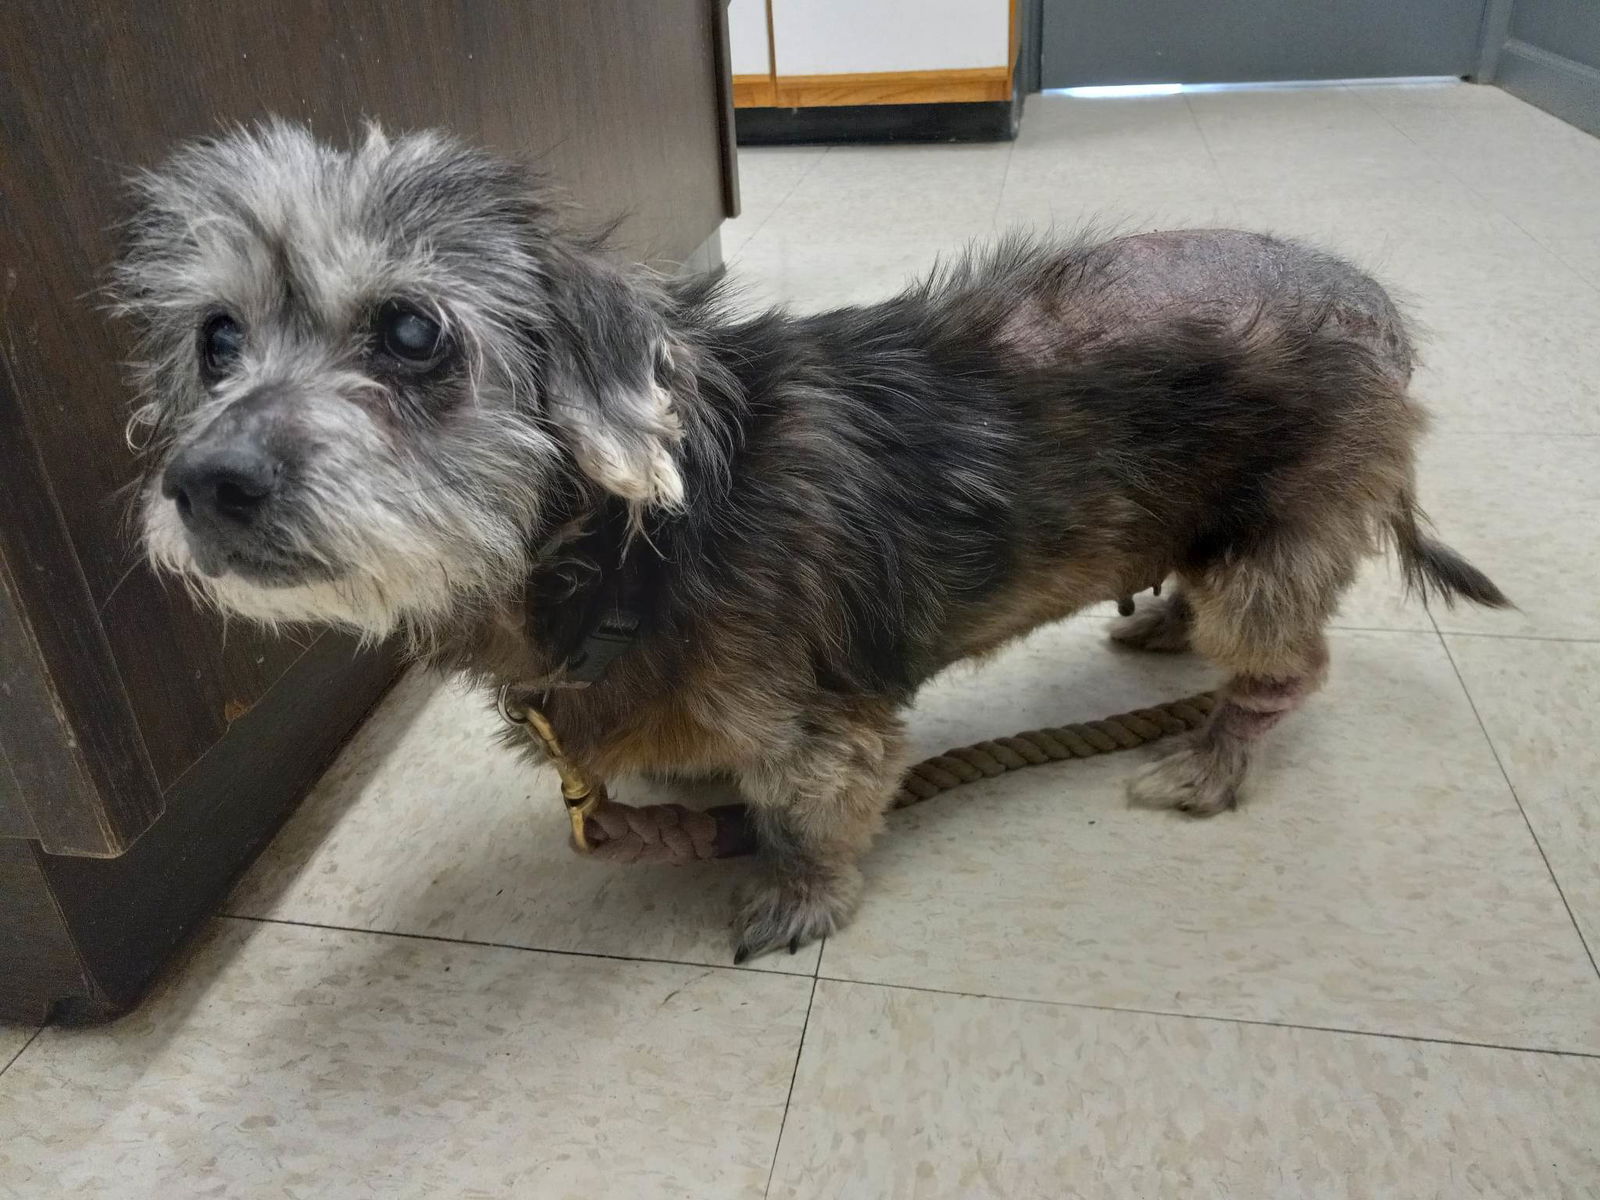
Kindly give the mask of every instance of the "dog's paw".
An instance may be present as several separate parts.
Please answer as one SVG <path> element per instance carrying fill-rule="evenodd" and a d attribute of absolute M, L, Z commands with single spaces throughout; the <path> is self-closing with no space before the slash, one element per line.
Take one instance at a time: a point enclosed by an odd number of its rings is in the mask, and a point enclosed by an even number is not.
<path fill-rule="evenodd" d="M 750 882 L 739 894 L 733 926 L 735 965 L 783 948 L 794 954 L 802 946 L 842 928 L 858 907 L 862 889 L 860 871 L 853 867 L 814 875 L 768 874 Z"/>
<path fill-rule="evenodd" d="M 1170 598 L 1144 604 L 1132 615 L 1116 619 L 1111 626 L 1110 637 L 1117 644 L 1128 648 L 1153 652 L 1178 653 L 1190 650 L 1190 614 L 1187 604 L 1180 599 Z"/>
<path fill-rule="evenodd" d="M 1243 764 L 1216 752 L 1212 747 L 1189 744 L 1180 746 L 1136 773 L 1128 784 L 1129 802 L 1138 807 L 1173 809 L 1194 816 L 1208 816 L 1237 807 L 1243 776 Z"/>

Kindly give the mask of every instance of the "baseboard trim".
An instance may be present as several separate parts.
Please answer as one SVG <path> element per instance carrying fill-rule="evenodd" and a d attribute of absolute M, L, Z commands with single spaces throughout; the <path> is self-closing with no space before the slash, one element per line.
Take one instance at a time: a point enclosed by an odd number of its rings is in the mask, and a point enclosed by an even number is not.
<path fill-rule="evenodd" d="M 772 76 L 765 74 L 736 74 L 731 77 L 733 104 L 735 108 L 766 106 L 774 106 L 777 102 L 776 90 Z"/>
<path fill-rule="evenodd" d="M 1020 107 L 1010 96 L 1006 100 L 985 102 L 882 104 L 804 108 L 748 108 L 735 111 L 736 137 L 740 145 L 782 145 L 824 143 L 962 142 L 1009 140 L 1015 136 Z"/>
<path fill-rule="evenodd" d="M 965 103 L 1007 100 L 1012 92 L 1012 71 L 1007 65 L 983 68 L 805 75 L 737 75 L 733 76 L 734 107 L 815 107 L 929 103 Z"/>
<path fill-rule="evenodd" d="M 1007 99 L 1010 94 L 1010 70 L 1005 66 L 983 68 L 871 73 L 775 76 L 776 107 L 856 106 L 895 104 L 992 102 Z"/>
<path fill-rule="evenodd" d="M 1494 83 L 1522 99 L 1596 136 L 1600 136 L 1600 70 L 1524 42 L 1513 39 L 1506 42 L 1497 60 Z"/>

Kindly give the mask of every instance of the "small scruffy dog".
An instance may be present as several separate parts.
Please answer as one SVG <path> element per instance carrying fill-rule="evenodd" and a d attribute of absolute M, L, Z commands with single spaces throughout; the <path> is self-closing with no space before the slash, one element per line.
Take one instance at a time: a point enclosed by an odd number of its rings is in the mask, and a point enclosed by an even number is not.
<path fill-rule="evenodd" d="M 1495 606 L 1507 601 L 1489 579 L 1418 529 L 1412 450 L 1425 416 L 1406 394 L 1413 353 L 1402 319 L 1379 285 L 1341 260 L 1262 235 L 1209 229 L 1065 243 L 1014 237 L 945 267 L 889 301 L 811 316 L 733 314 L 714 282 L 665 283 L 609 261 L 598 241 L 562 231 L 548 197 L 528 170 L 431 132 L 333 149 L 292 124 L 274 123 L 191 145 L 138 183 L 142 202 L 117 279 L 121 307 L 138 324 L 148 463 L 141 520 L 150 557 L 221 608 L 270 624 L 318 621 L 406 639 L 420 658 L 532 691 L 558 681 L 604 614 L 627 613 L 636 629 L 592 687 L 552 690 L 546 710 L 576 762 L 599 778 L 631 772 L 732 776 L 753 804 L 764 867 L 734 917 L 737 960 L 836 931 L 861 899 L 859 865 L 904 767 L 901 713 L 929 676 L 1088 605 L 1169 582 L 1169 589 L 1113 632 L 1127 646 L 1200 652 L 1229 673 L 1210 723 L 1132 780 L 1135 801 L 1205 815 L 1233 806 L 1255 741 L 1321 682 L 1327 659 L 1323 629 L 1363 557 L 1391 542 L 1412 587 Z"/>

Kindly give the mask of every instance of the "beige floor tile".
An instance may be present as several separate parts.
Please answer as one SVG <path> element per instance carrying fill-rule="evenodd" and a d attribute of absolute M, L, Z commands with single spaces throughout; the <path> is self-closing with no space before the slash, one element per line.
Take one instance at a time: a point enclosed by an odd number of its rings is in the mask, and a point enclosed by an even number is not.
<path fill-rule="evenodd" d="M 969 224 L 953 221 L 937 229 L 927 228 L 911 233 L 878 225 L 855 233 L 799 234 L 790 229 L 775 230 L 771 226 L 750 240 L 730 263 L 730 273 L 738 288 L 741 307 L 782 304 L 806 313 L 843 305 L 873 303 L 888 298 L 929 273 L 942 258 L 959 255 L 974 242 L 992 238 L 992 211 L 980 222 Z"/>
<path fill-rule="evenodd" d="M 1583 155 L 1546 156 L 1520 161 L 1512 156 L 1490 158 L 1488 168 L 1462 171 L 1466 185 L 1525 230 L 1548 245 L 1572 237 L 1593 237 L 1600 229 L 1596 198 L 1600 193 L 1600 139 L 1591 139 L 1593 147 L 1583 147 Z"/>
<path fill-rule="evenodd" d="M 549 768 L 533 768 L 498 742 L 500 724 L 482 697 L 415 671 L 396 690 L 350 745 L 236 889 L 224 908 L 228 913 L 546 949 L 723 965 L 731 960 L 732 890 L 751 868 L 742 862 L 682 866 L 614 866 L 581 859 L 569 849 L 557 782 Z M 751 965 L 763 970 L 810 973 L 818 951 L 810 946 L 796 955 L 768 956 Z M 641 780 L 618 784 L 618 798 L 643 803 L 681 799 Z"/>
<path fill-rule="evenodd" d="M 1417 152 L 1415 144 L 1391 122 L 1358 99 L 1335 89 L 1298 92 L 1250 92 L 1194 95 L 1186 98 L 1218 170 L 1245 195 L 1258 193 L 1312 196 L 1358 195 L 1404 183 L 1431 181 L 1444 174 L 1440 166 Z"/>
<path fill-rule="evenodd" d="M 1387 137 L 1354 131 L 1340 137 L 1306 135 L 1263 129 L 1229 147 L 1209 135 L 1217 171 L 1241 200 L 1289 199 L 1330 202 L 1357 201 L 1421 193 L 1432 187 L 1459 187 L 1451 175 L 1421 155 L 1403 137 L 1388 130 Z"/>
<path fill-rule="evenodd" d="M 1481 199 L 1553 250 L 1571 239 L 1600 236 L 1600 215 L 1594 199 L 1600 192 L 1600 140 L 1499 90 L 1467 87 L 1450 96 L 1426 97 L 1384 94 L 1386 89 L 1371 89 L 1362 98 L 1402 130 L 1424 155 L 1456 178 L 1463 190 Z"/>
<path fill-rule="evenodd" d="M 1152 165 L 1140 165 L 1121 171 L 1102 171 L 1092 177 L 1080 176 L 1053 179 L 1030 173 L 1018 162 L 1008 178 L 994 220 L 998 229 L 1052 230 L 1068 237 L 1086 229 L 1107 236 L 1179 228 L 1236 227 L 1242 222 L 1231 194 L 1209 169 L 1183 173 Z"/>
<path fill-rule="evenodd" d="M 779 212 L 779 226 L 793 237 L 890 234 L 907 237 L 923 231 L 938 233 L 953 224 L 982 229 L 991 221 L 1011 153 L 1010 145 L 982 144 L 941 146 L 834 147 L 788 196 Z"/>
<path fill-rule="evenodd" d="M 1466 606 L 1435 610 L 1438 627 L 1446 631 L 1588 639 L 1600 638 L 1600 497 L 1600 437 L 1456 434 L 1440 428 L 1429 436 L 1422 453 L 1421 496 L 1443 539 L 1493 577 L 1519 608 L 1505 612 Z"/>
<path fill-rule="evenodd" d="M 722 227 L 724 254 L 731 256 L 778 211 L 783 202 L 828 150 L 820 146 L 795 147 L 745 147 L 738 152 L 738 166 L 741 213 L 738 218 L 725 221 Z"/>
<path fill-rule="evenodd" d="M 1476 279 L 1439 282 L 1428 278 L 1426 268 L 1414 267 L 1404 274 L 1400 285 L 1411 293 L 1409 309 L 1420 324 L 1422 362 L 1414 389 L 1436 418 L 1436 429 L 1447 432 L 1500 433 L 1600 434 L 1600 293 L 1541 246 L 1529 242 L 1523 271 L 1495 270 Z"/>
<path fill-rule="evenodd" d="M 1348 85 L 1345 91 L 1387 116 L 1406 131 L 1425 132 L 1454 128 L 1471 121 L 1480 121 L 1502 128 L 1508 123 L 1547 115 L 1499 88 L 1451 81 L 1413 84 Z"/>
<path fill-rule="evenodd" d="M 853 925 L 826 943 L 822 973 L 869 982 L 1552 1048 L 1600 1050 L 1600 984 L 1441 645 L 1432 634 L 1335 632 L 1330 686 L 1272 736 L 1245 808 L 1204 822 L 1125 807 L 1123 785 L 1142 752 L 1025 771 L 898 813 L 867 863 L 868 897 Z M 956 671 L 927 690 L 912 719 L 914 755 L 998 734 L 1126 710 L 1209 686 L 1217 676 L 1199 662 L 1107 650 L 1096 627 L 1048 631 L 1006 652 L 980 671 Z"/>
<path fill-rule="evenodd" d="M 741 307 L 748 309 L 779 303 L 804 311 L 883 300 L 925 275 L 942 258 L 962 253 L 973 241 L 991 238 L 1009 146 L 980 145 L 943 147 L 907 146 L 879 148 L 834 147 L 799 178 L 775 214 L 728 256 Z"/>
<path fill-rule="evenodd" d="M 1279 89 L 1239 89 L 1211 92 L 1190 92 L 1183 99 L 1209 139 L 1227 144 L 1228 139 L 1250 141 L 1257 131 L 1266 130 L 1279 134 L 1303 136 L 1350 136 L 1352 140 L 1395 135 L 1395 123 L 1372 106 L 1361 89 L 1344 85 L 1313 88 Z"/>
<path fill-rule="evenodd" d="M 1211 155 L 1183 97 L 1084 100 L 1066 96 L 1030 96 L 1008 172 L 1063 184 L 1146 167 L 1179 180 L 1200 173 L 1215 173 Z"/>
<path fill-rule="evenodd" d="M 1579 1200 L 1593 1196 L 1600 1176 L 1600 1060 L 892 990 L 824 980 L 819 984 L 769 1196 L 776 1200 L 932 1200 L 947 1197 L 1004 1200 L 1127 1200 L 1134 1197 L 1214 1197 L 1234 1200 L 1457 1200 L 1464 1196 Z"/>
<path fill-rule="evenodd" d="M 990 238 L 1009 146 L 981 145 L 933 148 L 916 146 L 882 148 L 834 147 L 799 170 L 795 161 L 783 159 L 776 174 L 789 185 L 779 208 L 725 253 L 744 308 L 783 303 L 804 311 L 884 299 L 926 273 L 940 257 L 959 253 L 974 239 Z M 759 171 L 766 170 L 765 149 L 753 152 Z"/>
<path fill-rule="evenodd" d="M 1596 140 L 1575 127 L 1495 87 L 1455 84 L 1408 87 L 1352 87 L 1348 93 L 1388 120 L 1421 149 L 1447 164 L 1481 168 L 1518 154 L 1526 154 L 1531 158 L 1587 153 Z"/>
<path fill-rule="evenodd" d="M 758 1196 L 768 1175 L 812 981 L 672 965 L 629 963 L 225 921 L 172 983 L 131 1017 L 101 1030 L 47 1030 L 0 1080 L 0 1195 L 110 1198 L 229 1196 L 375 1197 L 704 1198 Z"/>
<path fill-rule="evenodd" d="M 1449 649 L 1555 875 L 1592 951 L 1600 951 L 1600 712 L 1600 643 L 1571 643 L 1449 635 Z"/>

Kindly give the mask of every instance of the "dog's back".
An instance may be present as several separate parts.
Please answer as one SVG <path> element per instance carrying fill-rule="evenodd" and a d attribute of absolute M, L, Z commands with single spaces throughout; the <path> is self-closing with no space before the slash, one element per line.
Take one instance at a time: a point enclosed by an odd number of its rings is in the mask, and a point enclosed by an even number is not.
<path fill-rule="evenodd" d="M 1361 527 L 1394 540 L 1410 585 L 1489 604 L 1505 603 L 1491 583 L 1419 532 L 1412 485 L 1414 441 L 1426 424 L 1425 413 L 1406 393 L 1415 360 L 1412 342 L 1401 312 L 1377 281 L 1341 258 L 1289 241 L 1237 230 L 1201 229 L 1144 234 L 1057 247 L 1018 237 L 962 262 L 919 293 L 945 316 L 947 337 L 983 337 L 1024 389 L 1045 392 L 1025 444 L 1050 446 L 1056 437 L 1075 438 L 1080 452 L 1099 453 L 1125 496 L 1135 494 L 1156 523 L 1190 538 L 1174 562 L 1196 567 L 1275 524 L 1347 524 L 1352 541 Z"/>

